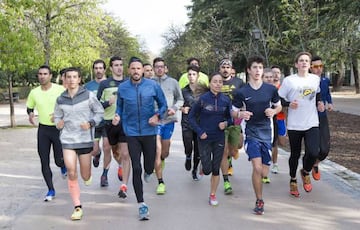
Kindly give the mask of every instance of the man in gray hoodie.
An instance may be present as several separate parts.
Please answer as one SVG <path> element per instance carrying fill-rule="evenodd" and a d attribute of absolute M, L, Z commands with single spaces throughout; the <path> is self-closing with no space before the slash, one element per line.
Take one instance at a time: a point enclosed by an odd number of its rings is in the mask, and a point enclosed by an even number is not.
<path fill-rule="evenodd" d="M 157 151 L 155 163 L 155 169 L 156 175 L 158 179 L 158 185 L 156 193 L 159 195 L 165 194 L 166 188 L 163 178 L 162 171 L 165 164 L 165 160 L 169 155 L 170 145 L 170 141 L 175 125 L 174 123 L 177 121 L 176 114 L 177 110 L 182 106 L 184 101 L 181 90 L 177 81 L 173 78 L 168 76 L 165 72 L 165 68 L 166 64 L 163 58 L 158 57 L 153 60 L 153 64 L 155 75 L 152 79 L 153 79 L 159 84 L 165 95 L 167 103 L 168 109 L 165 115 L 165 119 L 161 120 L 158 127 L 157 140 Z"/>

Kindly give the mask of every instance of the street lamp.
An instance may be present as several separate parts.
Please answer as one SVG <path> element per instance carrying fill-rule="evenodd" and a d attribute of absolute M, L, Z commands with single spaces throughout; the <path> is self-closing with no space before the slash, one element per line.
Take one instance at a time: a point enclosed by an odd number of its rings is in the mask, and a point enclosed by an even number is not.
<path fill-rule="evenodd" d="M 261 38 L 261 30 L 256 27 L 252 30 L 252 34 L 255 40 L 260 40 Z"/>
<path fill-rule="evenodd" d="M 269 56 L 268 51 L 267 42 L 264 38 L 263 31 L 260 29 L 256 27 L 253 27 L 255 28 L 251 30 L 253 38 L 256 40 L 256 52 L 260 54 L 261 53 L 259 49 L 259 41 L 262 46 L 263 51 L 265 55 L 265 58 L 267 66 L 269 65 L 268 54 Z"/>

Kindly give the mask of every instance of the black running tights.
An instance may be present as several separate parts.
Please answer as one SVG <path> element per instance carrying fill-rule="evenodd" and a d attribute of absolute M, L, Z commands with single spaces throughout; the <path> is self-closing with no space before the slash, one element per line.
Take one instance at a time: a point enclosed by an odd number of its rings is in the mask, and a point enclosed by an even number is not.
<path fill-rule="evenodd" d="M 39 124 L 37 136 L 37 145 L 39 157 L 40 157 L 42 174 L 49 190 L 54 190 L 52 178 L 52 172 L 50 166 L 50 150 L 52 144 L 55 163 L 58 167 L 65 167 L 63 157 L 62 146 L 59 137 L 60 131 L 54 126 L 50 126 Z"/>
<path fill-rule="evenodd" d="M 302 140 L 304 139 L 305 150 L 305 154 L 302 159 L 303 163 L 303 169 L 308 172 L 310 172 L 318 156 L 319 150 L 319 127 L 313 127 L 309 129 L 304 131 L 288 130 L 288 133 L 291 151 L 289 161 L 290 174 L 291 178 L 296 178 L 296 173 L 298 166 L 298 162 L 301 154 Z"/>

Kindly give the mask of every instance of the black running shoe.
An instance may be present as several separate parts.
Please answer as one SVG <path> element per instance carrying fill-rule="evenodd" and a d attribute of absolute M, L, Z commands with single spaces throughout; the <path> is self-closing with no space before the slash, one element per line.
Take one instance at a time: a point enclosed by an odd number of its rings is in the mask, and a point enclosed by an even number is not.
<path fill-rule="evenodd" d="M 98 168 L 97 167 L 99 166 L 101 153 L 100 151 L 96 156 L 93 157 L 93 163 L 94 167 Z"/>

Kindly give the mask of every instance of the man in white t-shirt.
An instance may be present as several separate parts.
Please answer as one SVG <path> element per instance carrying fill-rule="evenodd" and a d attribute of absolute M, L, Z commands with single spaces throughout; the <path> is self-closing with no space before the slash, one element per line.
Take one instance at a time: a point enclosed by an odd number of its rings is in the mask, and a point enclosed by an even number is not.
<path fill-rule="evenodd" d="M 279 90 L 279 95 L 289 103 L 287 122 L 287 126 L 291 152 L 289 160 L 290 178 L 290 194 L 296 197 L 300 197 L 297 186 L 296 173 L 301 152 L 302 141 L 304 138 L 305 148 L 305 154 L 303 158 L 303 167 L 300 171 L 301 177 L 303 181 L 303 187 L 306 192 L 311 192 L 312 186 L 309 174 L 318 156 L 319 138 L 319 126 L 318 111 L 324 111 L 324 106 L 320 99 L 319 77 L 309 72 L 311 60 L 311 54 L 307 52 L 299 52 L 295 58 L 295 66 L 298 72 L 285 78 Z"/>

